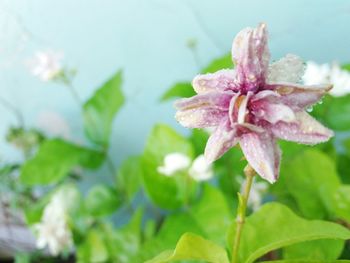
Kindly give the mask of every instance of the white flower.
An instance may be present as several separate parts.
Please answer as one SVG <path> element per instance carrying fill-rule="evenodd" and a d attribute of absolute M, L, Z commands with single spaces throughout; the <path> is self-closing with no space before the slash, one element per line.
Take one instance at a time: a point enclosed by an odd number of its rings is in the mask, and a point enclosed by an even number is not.
<path fill-rule="evenodd" d="M 163 166 L 158 167 L 157 170 L 158 172 L 167 176 L 171 176 L 175 174 L 177 172 L 182 170 L 186 170 L 190 165 L 191 161 L 189 157 L 181 153 L 174 152 L 174 153 L 167 154 L 164 159 L 164 163 Z"/>
<path fill-rule="evenodd" d="M 189 170 L 189 174 L 194 180 L 199 181 L 203 181 L 208 180 L 213 177 L 213 175 L 212 164 L 208 163 L 205 158 L 204 155 L 200 155 L 193 161 L 192 165 Z"/>
<path fill-rule="evenodd" d="M 259 209 L 262 204 L 262 200 L 263 196 L 266 192 L 268 187 L 268 184 L 265 182 L 256 182 L 254 181 L 251 187 L 251 188 L 247 205 L 254 211 L 256 211 Z M 246 181 L 241 178 L 238 178 L 238 182 L 242 185 L 241 188 L 241 193 L 245 187 Z"/>
<path fill-rule="evenodd" d="M 62 57 L 63 59 L 63 54 L 59 52 L 49 51 L 37 51 L 34 56 L 28 63 L 29 68 L 31 72 L 33 75 L 38 77 L 43 81 L 49 81 L 54 79 L 63 70 L 61 63 Z"/>
<path fill-rule="evenodd" d="M 307 63 L 305 73 L 303 77 L 303 80 L 306 85 L 312 85 L 325 84 L 329 83 L 333 84 L 333 89 L 331 89 L 329 93 L 334 96 L 342 96 L 350 93 L 350 73 L 342 69 L 336 62 L 331 65 L 327 64 L 322 64 L 320 65 L 314 62 L 310 61 Z"/>
<path fill-rule="evenodd" d="M 320 65 L 312 61 L 308 61 L 306 64 L 305 72 L 303 76 L 303 80 L 305 85 L 311 85 L 326 84 L 330 83 L 330 79 L 329 78 L 331 70 L 331 68 L 329 64 L 322 64 Z"/>
<path fill-rule="evenodd" d="M 73 243 L 72 239 L 72 235 L 68 225 L 67 211 L 69 204 L 70 197 L 72 197 L 69 192 L 65 191 L 58 191 L 52 198 L 51 200 L 45 208 L 42 215 L 41 222 L 35 225 L 38 235 L 36 244 L 38 249 L 42 249 L 48 247 L 49 251 L 51 255 L 56 256 L 61 253 L 65 249 L 71 247 Z"/>
<path fill-rule="evenodd" d="M 69 125 L 63 117 L 57 113 L 52 111 L 42 111 L 41 113 L 40 111 L 37 121 L 37 126 L 46 132 L 50 135 L 55 137 L 58 136 L 68 139 L 70 137 L 70 133 L 71 133 Z"/>
<path fill-rule="evenodd" d="M 335 64 L 332 68 L 330 76 L 330 82 L 334 85 L 332 90 L 330 90 L 330 94 L 334 96 L 342 96 L 347 94 L 350 93 L 350 73 L 347 71 L 341 69 L 340 66 Z"/>
<path fill-rule="evenodd" d="M 175 152 L 165 155 L 164 162 L 163 166 L 159 166 L 156 170 L 160 173 L 167 176 L 173 176 L 176 172 L 183 171 L 187 172 L 194 180 L 199 181 L 209 180 L 213 175 L 212 165 L 205 160 L 204 155 L 200 155 L 192 162 L 190 158 L 184 154 Z"/>

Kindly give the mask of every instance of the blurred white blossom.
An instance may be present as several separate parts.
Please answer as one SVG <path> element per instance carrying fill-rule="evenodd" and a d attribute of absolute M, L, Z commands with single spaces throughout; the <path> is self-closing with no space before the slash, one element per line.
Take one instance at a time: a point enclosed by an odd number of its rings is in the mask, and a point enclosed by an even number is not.
<path fill-rule="evenodd" d="M 189 174 L 194 180 L 199 181 L 203 181 L 208 180 L 213 177 L 213 175 L 212 164 L 208 163 L 204 156 L 205 155 L 199 155 L 193 162 L 189 170 Z"/>
<path fill-rule="evenodd" d="M 328 64 L 318 64 L 312 61 L 308 61 L 306 65 L 305 73 L 303 77 L 303 80 L 306 85 L 312 85 L 325 84 L 330 83 L 334 85 L 332 90 L 331 88 L 329 93 L 334 96 L 342 96 L 350 93 L 350 74 L 348 71 L 341 69 L 338 63 Z"/>
<path fill-rule="evenodd" d="M 32 59 L 29 60 L 27 64 L 28 64 L 29 69 L 34 76 L 36 76 L 43 81 L 49 81 L 54 79 L 62 72 L 63 68 L 61 62 L 63 58 L 63 53 L 50 50 L 48 51 L 37 51 Z"/>
<path fill-rule="evenodd" d="M 46 110 L 40 112 L 37 119 L 37 126 L 48 134 L 55 137 L 62 137 L 66 139 L 70 138 L 71 132 L 70 127 L 66 120 L 59 114 L 55 112 Z"/>
<path fill-rule="evenodd" d="M 196 159 L 192 161 L 187 155 L 180 153 L 175 152 L 166 155 L 164 159 L 164 164 L 156 169 L 160 173 L 167 176 L 172 176 L 179 171 L 183 171 L 188 172 L 189 176 L 195 180 L 200 181 L 209 180 L 213 175 L 212 165 L 205 160 L 204 155 L 199 155 Z"/>
<path fill-rule="evenodd" d="M 260 207 L 262 205 L 263 195 L 267 192 L 268 186 L 269 185 L 265 182 L 256 182 L 254 181 L 251 187 L 251 188 L 248 201 L 248 207 L 250 207 L 253 211 L 257 211 Z M 246 180 L 241 179 L 243 178 L 238 178 L 237 180 L 241 185 L 241 192 L 244 190 L 246 182 Z"/>
<path fill-rule="evenodd" d="M 35 225 L 36 230 L 38 235 L 36 244 L 38 249 L 42 249 L 47 247 L 51 255 L 56 256 L 66 249 L 72 247 L 73 242 L 72 239 L 72 235 L 68 225 L 68 214 L 67 212 L 73 197 L 75 193 L 71 191 L 61 190 L 56 193 L 53 196 L 50 201 L 45 208 L 42 215 L 41 222 Z"/>
<path fill-rule="evenodd" d="M 177 172 L 183 170 L 187 169 L 190 165 L 191 161 L 189 157 L 184 154 L 175 152 L 173 153 L 167 154 L 164 159 L 164 163 L 163 166 L 159 166 L 157 170 L 158 172 L 167 176 L 171 176 Z"/>

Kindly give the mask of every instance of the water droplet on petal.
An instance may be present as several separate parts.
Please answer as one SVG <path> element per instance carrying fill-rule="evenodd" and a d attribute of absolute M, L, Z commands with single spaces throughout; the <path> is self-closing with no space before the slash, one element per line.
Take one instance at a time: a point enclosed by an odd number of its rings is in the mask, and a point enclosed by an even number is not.
<path fill-rule="evenodd" d="M 313 106 L 310 106 L 306 108 L 307 113 L 308 112 L 312 112 L 313 110 Z"/>

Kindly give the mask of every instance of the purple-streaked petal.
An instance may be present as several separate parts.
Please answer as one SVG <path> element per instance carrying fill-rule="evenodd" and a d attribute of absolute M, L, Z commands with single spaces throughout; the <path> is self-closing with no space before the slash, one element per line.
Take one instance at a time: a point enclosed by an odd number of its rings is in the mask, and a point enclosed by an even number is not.
<path fill-rule="evenodd" d="M 250 100 L 255 101 L 267 98 L 271 98 L 280 97 L 281 95 L 275 91 L 271 90 L 263 90 L 254 95 L 252 99 Z"/>
<path fill-rule="evenodd" d="M 291 54 L 287 54 L 286 56 L 277 61 L 273 63 L 269 66 L 267 81 L 267 82 L 272 83 L 285 82 L 296 83 L 300 82 L 302 77 L 304 73 L 304 68 L 305 68 L 303 60 L 299 57 L 295 55 Z"/>
<path fill-rule="evenodd" d="M 243 152 L 248 162 L 252 167 L 260 176 L 268 181 L 268 182 L 273 183 L 278 179 L 279 171 L 279 167 L 281 155 L 281 152 L 272 135 L 266 133 L 251 133 L 243 134 L 240 138 L 240 145 Z"/>
<path fill-rule="evenodd" d="M 256 91 L 260 85 L 264 83 L 267 76 L 268 66 L 270 56 L 267 43 L 268 35 L 266 25 L 262 23 L 256 28 L 247 28 L 238 33 L 233 42 L 232 49 L 232 58 L 236 65 L 236 73 L 237 79 L 240 84 L 244 84 L 244 91 Z"/>
<path fill-rule="evenodd" d="M 235 70 L 231 69 L 223 69 L 213 73 L 198 75 L 193 79 L 192 84 L 192 85 L 194 89 L 198 94 L 202 94 L 215 91 L 224 91 L 229 90 L 238 91 L 239 87 L 235 79 Z"/>
<path fill-rule="evenodd" d="M 223 119 L 219 126 L 216 129 L 209 138 L 209 139 L 206 145 L 205 152 L 204 154 L 206 159 L 209 163 L 213 162 L 219 158 L 232 147 L 237 144 L 238 140 L 236 136 L 236 131 L 235 127 L 231 129 L 231 125 L 230 122 L 228 118 L 224 119 Z"/>
<path fill-rule="evenodd" d="M 178 110 L 175 117 L 183 126 L 190 128 L 201 128 L 206 127 L 217 126 L 220 122 L 222 118 L 228 114 L 229 105 L 232 95 L 231 93 L 210 92 L 212 93 L 208 93 L 194 96 L 190 98 L 180 99 L 175 102 L 175 106 Z"/>
<path fill-rule="evenodd" d="M 312 145 L 323 142 L 327 141 L 334 135 L 333 131 L 332 131 L 325 127 L 320 123 L 304 111 L 300 111 L 295 113 L 296 119 L 294 122 L 287 123 L 282 121 L 275 124 L 270 127 L 273 134 L 278 138 L 299 143 Z"/>
<path fill-rule="evenodd" d="M 300 110 L 314 104 L 320 100 L 332 87 L 330 84 L 320 85 L 307 86 L 290 83 L 276 83 L 272 84 L 269 84 L 265 86 L 268 89 L 278 92 L 281 96 L 279 100 L 281 103 L 291 107 L 295 110 Z"/>
<path fill-rule="evenodd" d="M 293 110 L 289 107 L 285 105 L 278 103 L 274 103 L 267 100 L 262 99 L 262 100 L 257 101 L 250 104 L 252 114 L 254 114 L 258 119 L 262 119 L 267 121 L 270 123 L 274 124 L 280 121 L 289 122 L 294 121 L 295 119 L 295 115 Z"/>
<path fill-rule="evenodd" d="M 230 101 L 233 95 L 233 93 L 229 92 L 213 92 L 209 93 L 203 94 L 192 96 L 194 97 L 180 99 L 175 101 L 174 105 L 177 110 L 185 110 L 201 108 L 212 108 L 217 109 L 224 110 L 228 111 Z"/>

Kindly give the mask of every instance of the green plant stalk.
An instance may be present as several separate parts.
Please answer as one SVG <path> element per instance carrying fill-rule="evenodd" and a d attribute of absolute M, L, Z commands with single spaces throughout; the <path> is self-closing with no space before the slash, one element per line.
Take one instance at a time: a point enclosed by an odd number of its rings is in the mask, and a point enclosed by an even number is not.
<path fill-rule="evenodd" d="M 231 262 L 234 263 L 238 263 L 238 255 L 241 236 L 245 221 L 247 204 L 250 192 L 254 177 L 256 174 L 255 170 L 248 164 L 244 169 L 244 172 L 246 176 L 246 180 L 244 189 L 242 194 L 238 193 L 238 204 L 236 222 L 237 226 L 236 228 L 236 232 L 233 245 L 232 254 L 232 258 Z"/>

